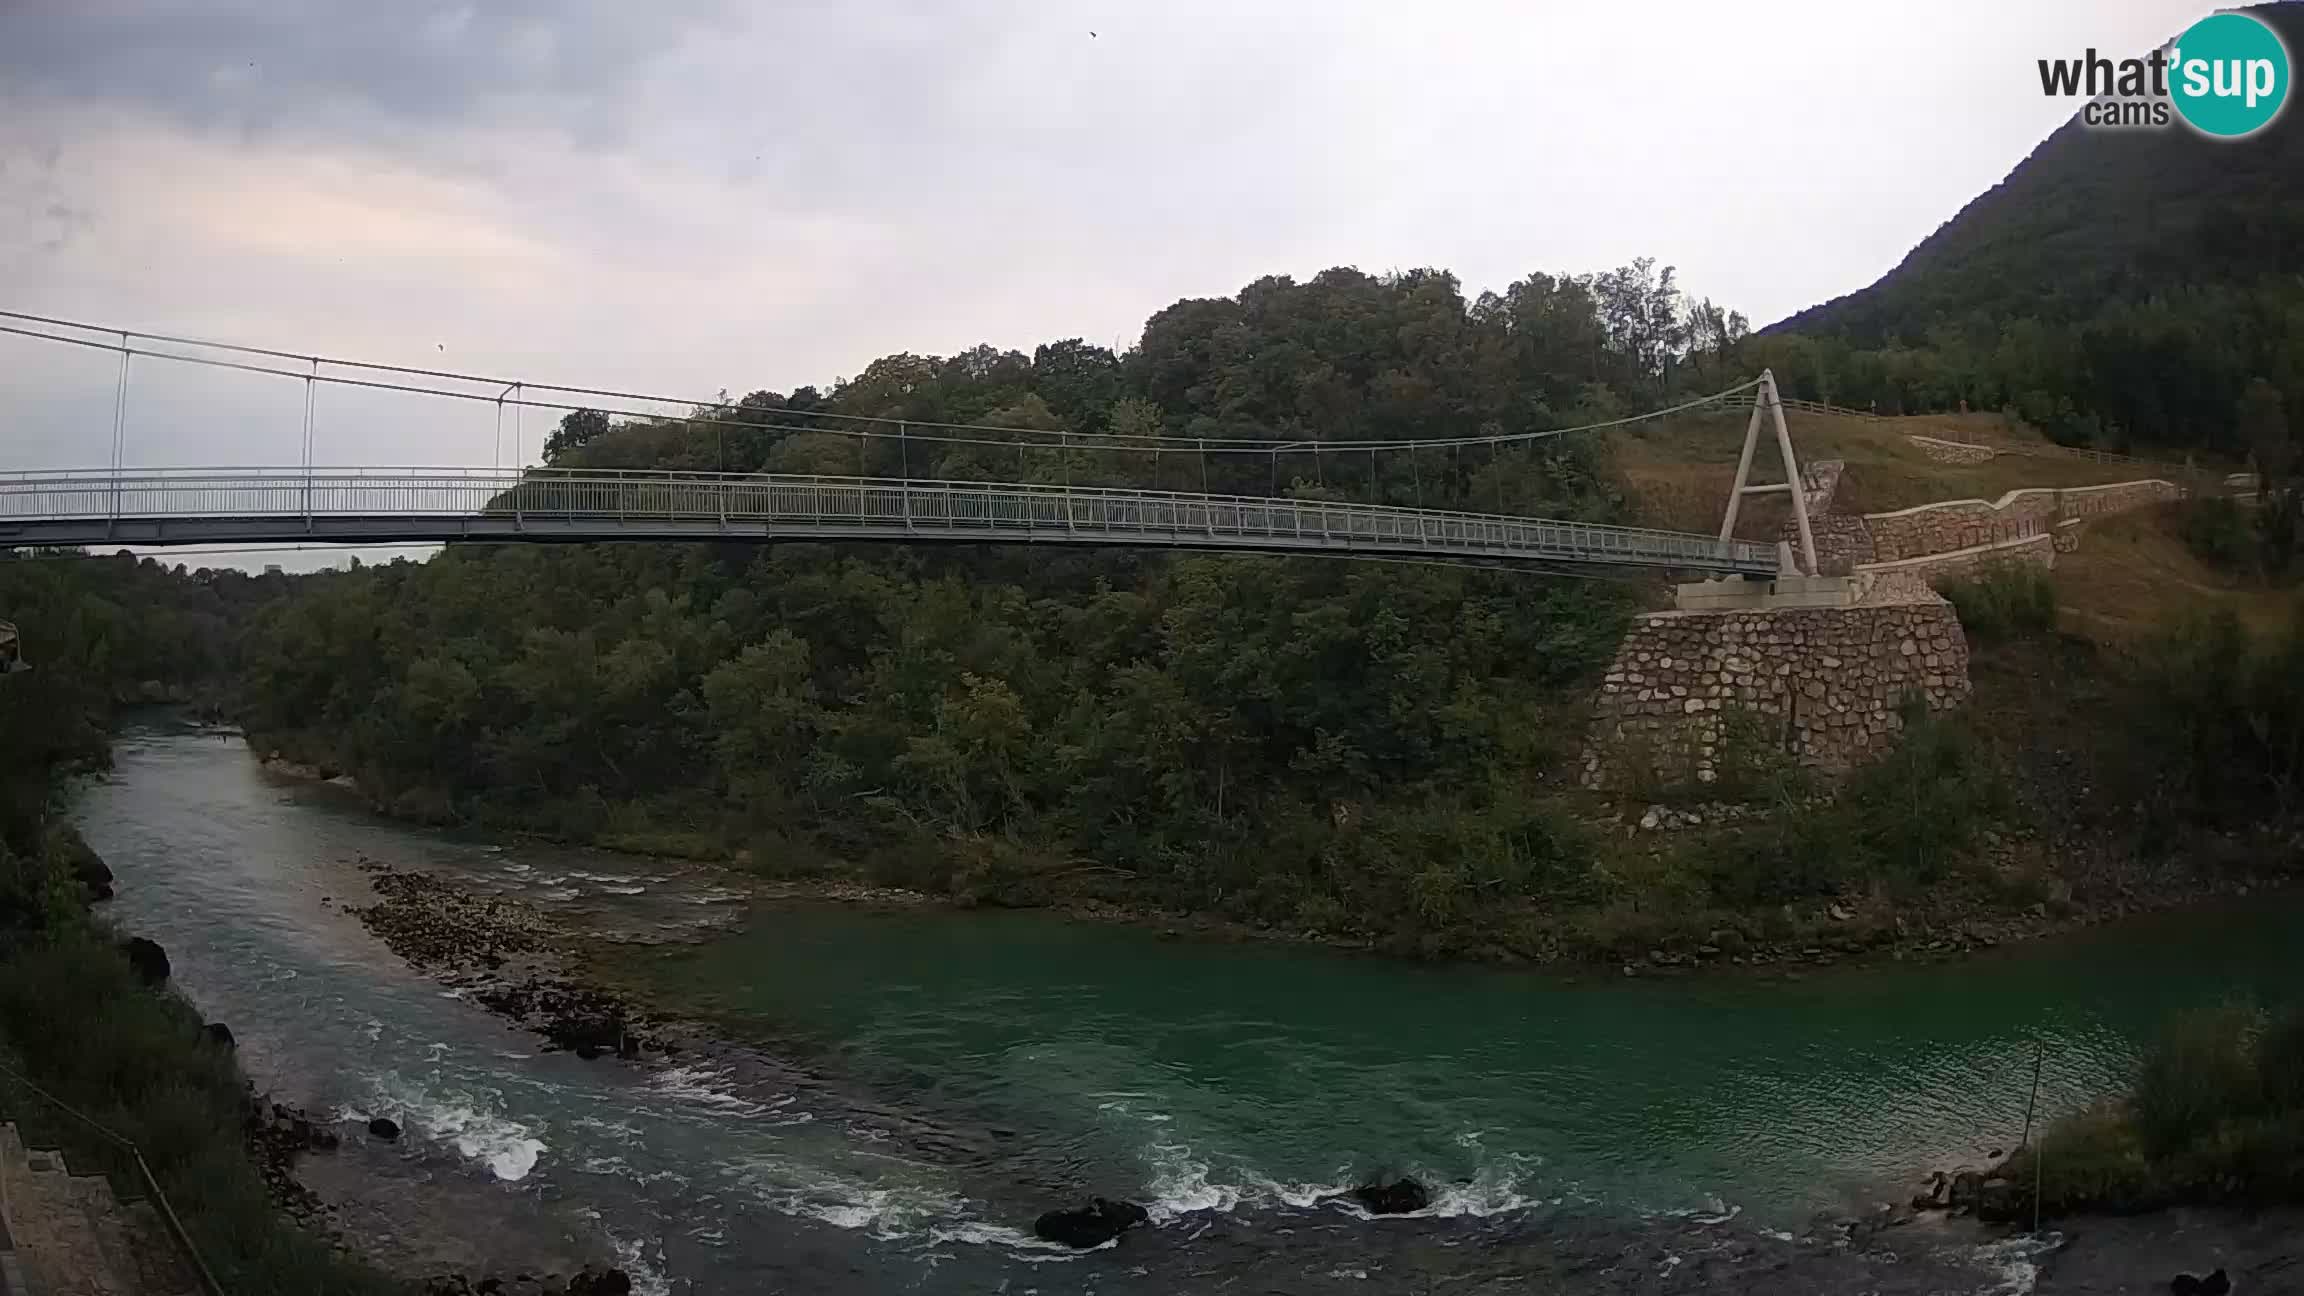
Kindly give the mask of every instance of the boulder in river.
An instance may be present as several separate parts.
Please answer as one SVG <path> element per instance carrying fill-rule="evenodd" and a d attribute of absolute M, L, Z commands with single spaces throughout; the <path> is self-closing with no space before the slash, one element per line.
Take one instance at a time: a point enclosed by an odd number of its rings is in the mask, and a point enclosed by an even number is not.
<path fill-rule="evenodd" d="M 1094 1197 L 1086 1207 L 1072 1210 L 1046 1212 L 1037 1219 L 1034 1226 L 1035 1235 L 1042 1239 L 1081 1249 L 1096 1247 L 1116 1238 L 1129 1227 L 1146 1222 L 1149 1217 L 1145 1208 L 1134 1203 Z"/>
<path fill-rule="evenodd" d="M 400 1134 L 400 1127 L 393 1121 L 387 1118 L 377 1117 L 369 1121 L 367 1127 L 369 1133 L 376 1138 L 387 1141 L 396 1140 Z"/>
<path fill-rule="evenodd" d="M 596 1271 L 587 1265 L 570 1278 L 566 1288 L 567 1296 L 630 1296 L 632 1285 L 627 1273 L 619 1269 Z"/>
<path fill-rule="evenodd" d="M 236 1040 L 228 1025 L 221 1022 L 212 1022 L 202 1026 L 202 1034 L 206 1041 L 222 1049 L 231 1050 L 236 1047 Z"/>
<path fill-rule="evenodd" d="M 136 937 L 122 943 L 120 947 L 139 979 L 146 985 L 157 985 L 168 981 L 171 969 L 167 955 L 159 944 L 147 938 Z"/>
<path fill-rule="evenodd" d="M 620 1052 L 626 1034 L 622 1021 L 616 1017 L 578 1012 L 571 1012 L 549 1018 L 541 1032 L 555 1044 L 589 1060 L 602 1054 Z"/>
<path fill-rule="evenodd" d="M 1429 1190 L 1416 1179 L 1403 1177 L 1391 1183 L 1373 1182 L 1354 1188 L 1348 1195 L 1371 1214 L 1382 1215 L 1406 1214 L 1425 1209 L 1430 1203 Z"/>
<path fill-rule="evenodd" d="M 1983 1180 L 1978 1186 L 1975 1207 L 1978 1218 L 1989 1223 L 2010 1223 L 2016 1221 L 2024 1212 L 2027 1202 L 2026 1195 L 2019 1184 L 2004 1178 L 1994 1177 Z"/>
<path fill-rule="evenodd" d="M 101 901 L 112 897 L 115 878 L 105 861 L 74 830 L 64 829 L 57 833 L 52 849 L 61 856 L 74 880 L 80 884 L 88 901 Z"/>

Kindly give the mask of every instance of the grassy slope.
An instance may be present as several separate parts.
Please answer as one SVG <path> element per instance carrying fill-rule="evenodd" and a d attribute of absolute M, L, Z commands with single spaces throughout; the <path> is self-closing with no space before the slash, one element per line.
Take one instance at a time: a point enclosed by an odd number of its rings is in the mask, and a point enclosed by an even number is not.
<path fill-rule="evenodd" d="M 2247 585 L 2203 563 L 2185 544 L 2178 532 L 2179 510 L 2172 505 L 2088 523 L 2076 551 L 2058 556 L 2055 577 L 2060 612 L 2068 629 L 2107 644 L 2123 643 L 2194 616 L 2230 609 L 2253 632 L 2261 634 L 2281 627 L 2296 613 L 2297 593 Z"/>
<path fill-rule="evenodd" d="M 1786 421 L 1802 462 L 1838 459 L 1848 464 L 1833 507 L 1840 512 L 1880 512 L 1944 500 L 1997 497 L 2020 488 L 2088 486 L 2161 475 L 2151 467 L 2068 458 L 2002 455 L 1979 465 L 1935 463 L 1909 437 L 1916 435 L 2018 446 L 2047 446 L 2044 437 L 2020 424 L 2011 426 L 1998 414 L 1940 415 L 1874 420 L 1793 412 Z M 1647 425 L 1612 435 L 1610 447 L 1616 466 L 1631 485 L 1635 515 L 1649 525 L 1706 531 L 1717 527 L 1742 443 L 1744 415 L 1720 414 Z M 1789 514 L 1784 500 L 1760 496 L 1746 505 L 1737 532 L 1748 539 L 1773 539 Z M 1755 454 L 1754 484 L 1781 482 L 1783 476 L 1772 440 Z"/>
<path fill-rule="evenodd" d="M 2050 446 L 2037 430 L 1995 414 L 1915 416 L 1874 421 L 1794 412 L 1787 421 L 1803 461 L 1838 459 L 1848 464 L 1833 505 L 1836 512 L 1882 512 L 1945 500 L 1997 497 L 2022 488 L 2088 486 L 2162 475 L 2151 465 L 2008 453 L 1974 466 L 1934 462 L 1908 439 L 1912 434 L 2017 447 Z M 2253 631 L 2266 631 L 2285 623 L 2296 607 L 2295 595 L 2247 585 L 2206 565 L 2182 542 L 2178 509 L 2162 507 L 2089 522 L 2075 551 L 2058 556 L 2054 582 L 2065 629 L 2109 646 L 2194 615 L 2229 608 Z M 1741 444 L 1742 416 L 1715 415 L 1641 427 L 1614 435 L 1609 443 L 1616 467 L 1628 481 L 1635 515 L 1643 524 L 1704 531 L 1717 526 Z M 1781 497 L 1758 497 L 1747 504 L 1737 532 L 1748 539 L 1774 539 L 1790 514 Z M 1783 479 L 1772 444 L 1764 444 L 1755 460 L 1754 482 Z"/>

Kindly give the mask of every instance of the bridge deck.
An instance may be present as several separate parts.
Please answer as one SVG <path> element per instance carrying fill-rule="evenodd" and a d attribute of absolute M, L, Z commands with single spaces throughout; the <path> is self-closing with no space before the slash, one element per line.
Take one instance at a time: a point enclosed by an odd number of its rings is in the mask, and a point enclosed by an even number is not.
<path fill-rule="evenodd" d="M 1157 546 L 1282 552 L 1344 551 L 1454 558 L 1662 568 L 1767 575 L 1777 570 L 1773 546 L 1693 534 L 1565 521 L 1348 503 L 1035 484 L 611 471 L 415 469 L 220 469 L 0 475 L 0 548 L 41 545 L 146 545 L 303 542 L 347 544 L 470 539 L 546 541 L 677 540 L 849 540 Z"/>

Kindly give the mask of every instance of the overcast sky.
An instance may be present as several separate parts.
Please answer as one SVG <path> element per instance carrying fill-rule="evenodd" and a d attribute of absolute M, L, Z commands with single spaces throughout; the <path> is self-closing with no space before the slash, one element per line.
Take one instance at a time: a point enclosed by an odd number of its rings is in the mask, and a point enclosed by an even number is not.
<path fill-rule="evenodd" d="M 1022 349 L 1067 335 L 1128 346 L 1148 314 L 1182 297 L 1228 294 L 1261 274 L 1444 266 L 1475 293 L 1535 270 L 1594 271 L 1646 254 L 1680 267 L 1683 284 L 1765 322 L 1871 281 L 1977 192 L 1996 182 L 2074 107 L 2040 94 L 2035 58 L 2146 50 L 2207 10 L 2194 0 L 1791 0 L 1559 3 L 879 0 L 872 4 L 552 0 L 0 0 L 0 307 L 356 357 L 682 394 L 828 383 L 891 351 L 946 353 L 981 341 Z M 128 461 L 147 464 L 295 462 L 302 394 L 268 380 L 201 377 L 138 362 L 130 397 Z M 0 336 L 0 467 L 102 465 L 110 454 L 110 359 Z M 329 392 L 321 398 L 321 462 L 490 463 L 493 417 L 479 411 L 392 412 Z"/>

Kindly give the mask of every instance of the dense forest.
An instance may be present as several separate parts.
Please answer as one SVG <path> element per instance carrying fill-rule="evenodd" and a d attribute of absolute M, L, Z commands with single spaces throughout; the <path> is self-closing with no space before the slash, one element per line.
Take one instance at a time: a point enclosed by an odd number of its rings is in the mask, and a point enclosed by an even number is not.
<path fill-rule="evenodd" d="M 1618 866 L 1588 821 L 1595 806 L 1564 793 L 1582 731 L 1577 709 L 1640 597 L 1627 585 L 1477 568 L 1121 551 L 802 545 L 473 546 L 431 560 L 308 577 L 252 626 L 243 663 L 244 719 L 258 748 L 355 778 L 378 803 L 406 816 L 528 830 L 636 849 L 733 857 L 767 874 L 856 876 L 1001 904 L 1100 899 L 1358 938 L 1414 951 L 1555 952 L 1561 914 L 1631 914 L 1626 930 L 1779 904 L 1860 884 L 1933 888 L 2010 801 L 1956 726 L 1865 776 L 1878 785 L 1792 831 L 1749 833 L 1662 868 Z M 1669 273 L 1645 261 L 1602 276 L 1540 276 L 1471 300 L 1442 272 L 1258 280 L 1231 298 L 1182 302 L 1157 314 L 1124 356 L 1070 339 L 1022 352 L 886 357 L 831 389 L 757 393 L 668 418 L 569 413 L 546 449 L 553 465 L 1103 481 L 1621 517 L 1626 493 L 1600 439 L 1535 440 L 1491 455 L 1352 453 L 1359 442 L 1573 426 L 1736 384 L 1752 363 L 1741 319 L 1681 294 Z M 1753 795 L 1809 795 L 1758 752 Z M 1201 438 L 1292 446 L 1287 452 L 1200 456 Z M 1138 450 L 1083 449 L 1038 433 L 1135 437 Z M 925 430 L 960 423 L 962 440 L 932 441 Z"/>
<path fill-rule="evenodd" d="M 121 707 L 154 702 L 213 704 L 236 655 L 237 635 L 259 605 L 286 593 L 286 581 L 228 570 L 192 572 L 135 557 L 15 551 L 0 555 L 0 614 L 21 626 L 27 672 L 0 675 L 0 968 L 0 1118 L 17 1125 L 30 1146 L 63 1148 L 77 1172 L 109 1172 L 118 1188 L 145 1195 L 134 1154 L 148 1166 L 207 1266 L 225 1290 L 383 1293 L 398 1287 L 280 1216 L 246 1145 L 247 1081 L 230 1049 L 210 1040 L 193 1005 L 134 970 L 94 900 L 109 894 L 110 872 L 70 827 L 62 804 L 70 778 L 108 763 L 109 730 Z M 60 1112 L 48 1095 L 67 1095 L 77 1110 L 134 1144 L 136 1154 Z"/>
<path fill-rule="evenodd" d="M 2051 135 L 2000 184 L 1969 203 L 1877 283 L 1764 329 L 1750 351 L 1800 395 L 1891 412 L 2010 408 L 2069 444 L 2206 450 L 2236 458 L 2247 452 L 2233 435 L 2232 411 L 2251 379 L 2265 379 L 2283 393 L 2290 422 L 2304 423 L 2304 125 L 2291 115 L 2246 140 L 2208 140 L 2179 125 L 2163 130 L 2090 130 L 2075 117 Z M 2304 6 L 2283 3 L 2252 10 L 2281 31 L 2291 49 L 2304 48 Z"/>
<path fill-rule="evenodd" d="M 247 722 L 257 742 L 348 772 L 403 813 L 494 822 L 655 849 L 743 850 L 765 871 L 804 872 L 859 861 L 879 879 L 1003 900 L 1029 899 L 1063 879 L 1109 878 L 1136 899 L 1337 930 L 1396 914 L 1402 926 L 1440 926 L 1494 893 L 1583 887 L 1583 864 L 1539 801 L 1573 727 L 1550 716 L 1612 649 L 1634 599 L 1621 585 L 1453 567 L 1113 552 L 692 545 L 453 549 L 436 561 L 317 576 L 260 622 L 249 645 Z M 1234 298 L 1180 303 L 1156 315 L 1127 356 L 1068 340 L 1035 351 L 887 357 L 827 392 L 761 393 L 681 419 L 625 420 L 571 413 L 548 449 L 554 463 L 972 476 L 1055 474 L 1264 491 L 1493 504 L 1605 519 L 1624 507 L 1594 443 L 1570 437 L 1483 456 L 1194 455 L 1198 437 L 1348 443 L 1483 427 L 1517 432 L 1588 420 L 1731 374 L 1734 360 L 1689 348 L 1687 302 L 1646 262 L 1606 276 L 1540 276 L 1470 302 L 1443 273 L 1260 280 Z M 1118 432 L 1174 446 L 1162 454 L 1052 453 L 838 434 L 838 416 Z"/>

